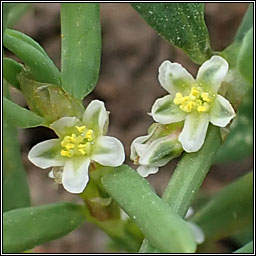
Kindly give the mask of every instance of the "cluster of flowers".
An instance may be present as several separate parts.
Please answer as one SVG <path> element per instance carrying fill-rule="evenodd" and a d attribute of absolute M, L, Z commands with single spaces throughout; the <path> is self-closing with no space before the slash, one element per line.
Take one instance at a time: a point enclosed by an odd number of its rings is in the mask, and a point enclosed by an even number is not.
<path fill-rule="evenodd" d="M 131 158 L 135 163 L 140 165 L 138 169 L 139 174 L 144 177 L 157 172 L 159 167 L 164 166 L 172 159 L 180 155 L 184 149 L 187 152 L 197 152 L 202 146 L 205 139 L 209 122 L 216 126 L 225 127 L 235 115 L 233 108 L 227 99 L 217 93 L 228 71 L 228 64 L 222 57 L 214 56 L 200 67 L 196 80 L 179 64 L 164 60 L 159 69 L 159 83 L 170 94 L 162 98 L 156 100 L 152 107 L 151 115 L 155 122 L 148 130 L 148 135 L 136 138 L 131 144 Z M 118 139 L 106 135 L 108 127 L 108 114 L 102 101 L 94 100 L 87 107 L 81 120 L 76 117 L 63 117 L 49 125 L 55 132 L 59 138 L 42 142 L 34 146 L 30 151 L 28 156 L 29 160 L 37 166 L 43 168 L 53 167 L 49 174 L 57 183 L 61 183 L 68 192 L 75 193 L 81 193 L 88 183 L 90 162 L 94 161 L 105 166 L 119 166 L 125 161 L 124 147 Z"/>

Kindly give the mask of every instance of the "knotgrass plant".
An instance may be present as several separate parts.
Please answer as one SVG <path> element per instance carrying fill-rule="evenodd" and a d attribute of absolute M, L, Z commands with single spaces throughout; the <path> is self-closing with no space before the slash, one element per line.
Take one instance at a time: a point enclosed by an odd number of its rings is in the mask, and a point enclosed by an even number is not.
<path fill-rule="evenodd" d="M 152 253 L 194 253 L 201 250 L 196 243 L 201 243 L 207 248 L 224 238 L 246 234 L 242 247 L 234 253 L 253 253 L 252 231 L 253 215 L 253 177 L 251 172 L 227 186 L 206 202 L 190 217 L 185 217 L 212 164 L 247 157 L 252 151 L 252 126 L 253 40 L 253 5 L 251 4 L 233 41 L 227 48 L 219 53 L 211 49 L 208 31 L 204 21 L 204 3 L 135 3 L 131 5 L 159 35 L 183 50 L 192 61 L 200 66 L 196 80 L 180 64 L 166 61 L 159 68 L 159 83 L 169 94 L 155 101 L 151 111 L 153 125 L 149 128 L 148 135 L 137 137 L 131 145 L 131 159 L 139 165 L 137 171 L 123 164 L 125 159 L 124 148 L 118 139 L 107 135 L 109 115 L 102 101 L 94 100 L 84 107 L 83 100 L 96 86 L 99 74 L 101 51 L 101 32 L 99 3 L 61 3 L 61 70 L 58 69 L 42 47 L 29 36 L 10 28 L 28 8 L 28 4 L 17 4 L 3 3 L 4 13 L 3 46 L 19 58 L 19 62 L 7 57 L 3 57 L 3 115 L 3 129 L 4 135 L 3 150 L 3 253 L 21 253 L 43 243 L 59 238 L 76 229 L 85 221 L 94 223 L 111 237 L 116 248 L 131 252 Z M 53 129 L 59 138 L 39 143 L 30 150 L 28 157 L 31 162 L 44 169 L 51 167 L 49 177 L 69 192 L 84 199 L 82 205 L 66 202 L 31 207 L 29 191 L 19 149 L 16 127 L 27 128 L 41 126 Z M 151 186 L 143 177 L 153 173 L 182 154 L 180 160 L 161 199 L 154 191 Z M 23 94 L 30 110 L 13 103 L 8 90 L 11 85 Z"/>

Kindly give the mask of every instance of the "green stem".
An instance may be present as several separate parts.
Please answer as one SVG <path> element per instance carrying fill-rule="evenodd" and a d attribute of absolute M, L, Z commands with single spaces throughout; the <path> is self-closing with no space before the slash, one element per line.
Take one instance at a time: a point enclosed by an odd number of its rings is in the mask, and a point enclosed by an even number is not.
<path fill-rule="evenodd" d="M 188 209 L 192 203 L 198 191 L 206 176 L 213 161 L 213 158 L 221 143 L 221 140 L 219 128 L 210 125 L 208 132 L 207 137 L 203 146 L 200 151 L 193 153 L 185 153 L 179 163 L 163 195 L 163 200 L 167 202 L 173 210 L 179 214 L 180 216 L 184 217 Z M 146 240 L 144 240 L 139 253 L 152 253 L 157 252 L 155 248 Z"/>

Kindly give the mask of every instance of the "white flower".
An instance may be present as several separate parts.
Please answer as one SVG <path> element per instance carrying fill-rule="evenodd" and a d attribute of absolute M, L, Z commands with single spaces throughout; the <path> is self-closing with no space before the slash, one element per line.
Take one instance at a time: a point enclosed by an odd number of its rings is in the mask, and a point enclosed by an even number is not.
<path fill-rule="evenodd" d="M 65 189 L 72 193 L 81 193 L 86 186 L 89 180 L 89 176 L 88 172 L 90 163 L 92 160 L 102 165 L 115 167 L 120 165 L 124 162 L 125 156 L 123 146 L 119 140 L 113 137 L 105 136 L 108 124 L 108 113 L 105 108 L 104 103 L 95 99 L 88 106 L 85 111 L 81 121 L 76 117 L 63 117 L 51 124 L 50 127 L 55 131 L 59 138 L 45 141 L 34 146 L 30 151 L 28 155 L 29 160 L 35 165 L 44 169 L 46 168 L 53 167 L 53 169 L 48 176 L 55 178 L 58 183 L 62 183 Z"/>
<path fill-rule="evenodd" d="M 182 124 L 180 123 L 168 125 L 163 125 L 158 123 L 154 123 L 149 129 L 148 135 L 138 137 L 132 142 L 131 147 L 131 153 L 130 157 L 135 163 L 140 165 L 137 169 L 138 173 L 143 177 L 147 177 L 149 174 L 153 174 L 157 172 L 160 167 L 165 165 L 174 158 L 179 156 L 183 150 L 181 144 L 177 139 L 179 134 L 181 130 Z"/>
<path fill-rule="evenodd" d="M 186 152 L 195 152 L 200 149 L 204 142 L 209 122 L 216 126 L 224 127 L 236 116 L 233 108 L 227 99 L 217 93 L 228 71 L 228 64 L 225 59 L 219 56 L 213 56 L 210 60 L 206 61 L 199 69 L 196 80 L 178 63 L 172 63 L 169 61 L 164 61 L 159 68 L 159 80 L 162 87 L 171 94 L 156 100 L 152 107 L 151 114 L 155 121 L 164 124 L 168 124 L 182 121 L 185 120 L 183 130 L 179 136 L 179 140 Z"/>

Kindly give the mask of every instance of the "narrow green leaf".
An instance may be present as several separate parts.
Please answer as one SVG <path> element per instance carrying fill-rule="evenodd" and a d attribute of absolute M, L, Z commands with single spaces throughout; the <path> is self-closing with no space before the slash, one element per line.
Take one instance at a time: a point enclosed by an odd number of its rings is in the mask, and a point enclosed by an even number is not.
<path fill-rule="evenodd" d="M 8 25 L 9 17 L 12 7 L 13 9 L 14 3 L 3 3 L 3 33 L 5 33 L 5 31 Z"/>
<path fill-rule="evenodd" d="M 254 253 L 254 250 L 253 241 L 252 241 L 248 243 L 239 249 L 233 252 L 234 253 L 241 254 Z"/>
<path fill-rule="evenodd" d="M 253 24 L 254 12 L 253 7 L 253 3 L 250 3 L 246 13 L 242 21 L 235 37 L 235 40 L 238 41 L 242 41 L 247 32 L 252 28 Z"/>
<path fill-rule="evenodd" d="M 204 3 L 133 3 L 131 4 L 137 12 L 139 12 L 149 25 L 153 27 L 161 36 L 176 46 L 183 49 L 195 63 L 200 64 L 209 59 L 211 52 L 208 31 L 204 21 Z"/>
<path fill-rule="evenodd" d="M 31 74 L 34 79 L 40 82 L 44 82 L 59 85 L 60 83 L 60 72 L 52 61 L 47 55 L 41 46 L 37 43 L 31 38 L 18 31 L 7 29 L 5 34 L 3 38 L 3 43 L 6 48 L 18 56 L 25 64 L 28 67 Z"/>
<path fill-rule="evenodd" d="M 253 85 L 253 28 L 251 28 L 247 33 L 244 38 L 239 52 L 237 62 L 239 71 L 244 77 L 246 79 L 250 82 L 251 85 Z"/>
<path fill-rule="evenodd" d="M 29 190 L 27 182 L 26 175 L 22 162 L 21 158 L 20 147 L 17 138 L 17 132 L 14 126 L 5 120 L 5 116 L 4 114 L 3 123 L 3 211 L 6 211 L 17 208 L 25 207 L 30 205 L 30 199 Z M 8 88 L 7 84 L 4 79 L 3 86 L 4 95 L 8 97 Z"/>
<path fill-rule="evenodd" d="M 134 170 L 127 166 L 124 165 L 116 168 L 114 173 L 103 176 L 102 183 L 107 192 L 113 197 L 141 229 L 147 239 L 157 248 L 162 252 L 169 253 L 193 253 L 196 249 L 195 241 L 192 233 L 185 221 L 177 214 L 153 192 L 151 187 L 148 182 L 144 179 Z"/>
<path fill-rule="evenodd" d="M 232 123 L 230 129 L 230 133 L 228 134 L 226 139 L 217 152 L 214 161 L 216 163 L 222 163 L 227 162 L 238 161 L 253 154 L 253 87 L 247 93 L 239 107 L 236 118 Z"/>
<path fill-rule="evenodd" d="M 13 27 L 17 22 L 31 7 L 31 3 L 14 3 L 12 8 L 9 14 L 8 23 L 8 27 Z"/>
<path fill-rule="evenodd" d="M 30 200 L 29 189 L 28 187 L 26 173 L 22 163 L 21 158 L 20 148 L 17 139 L 17 132 L 14 126 L 10 125 L 3 117 L 3 211 L 10 211 L 8 210 L 29 206 L 30 204 Z"/>
<path fill-rule="evenodd" d="M 43 118 L 28 110 L 16 104 L 4 97 L 3 98 L 3 109 L 4 115 L 6 119 L 7 120 L 14 125 L 20 128 L 28 128 L 40 126 L 44 121 L 44 119 Z"/>
<path fill-rule="evenodd" d="M 251 172 L 232 183 L 223 189 L 219 192 L 204 206 L 191 218 L 191 221 L 195 222 L 202 228 L 207 239 L 211 239 L 218 240 L 229 236 L 242 231 L 244 229 L 253 228 L 253 173 Z"/>
<path fill-rule="evenodd" d="M 23 68 L 22 65 L 13 60 L 9 58 L 3 58 L 3 76 L 6 81 L 11 85 L 17 88 L 18 89 L 20 89 L 20 86 L 18 81 L 17 78 L 18 73 L 20 73 L 21 72 Z"/>
<path fill-rule="evenodd" d="M 101 35 L 99 7 L 99 3 L 63 3 L 61 6 L 61 30 L 62 44 L 61 71 L 62 85 L 65 90 L 70 93 L 76 98 L 81 99 L 92 91 L 96 84 L 98 77 L 100 64 L 101 46 Z"/>
<path fill-rule="evenodd" d="M 6 253 L 19 253 L 46 242 L 57 239 L 69 233 L 79 227 L 84 220 L 83 210 L 81 206 L 69 203 L 62 202 L 62 203 L 51 204 L 35 207 L 30 207 L 18 209 L 6 212 L 3 216 L 3 251 Z"/>

